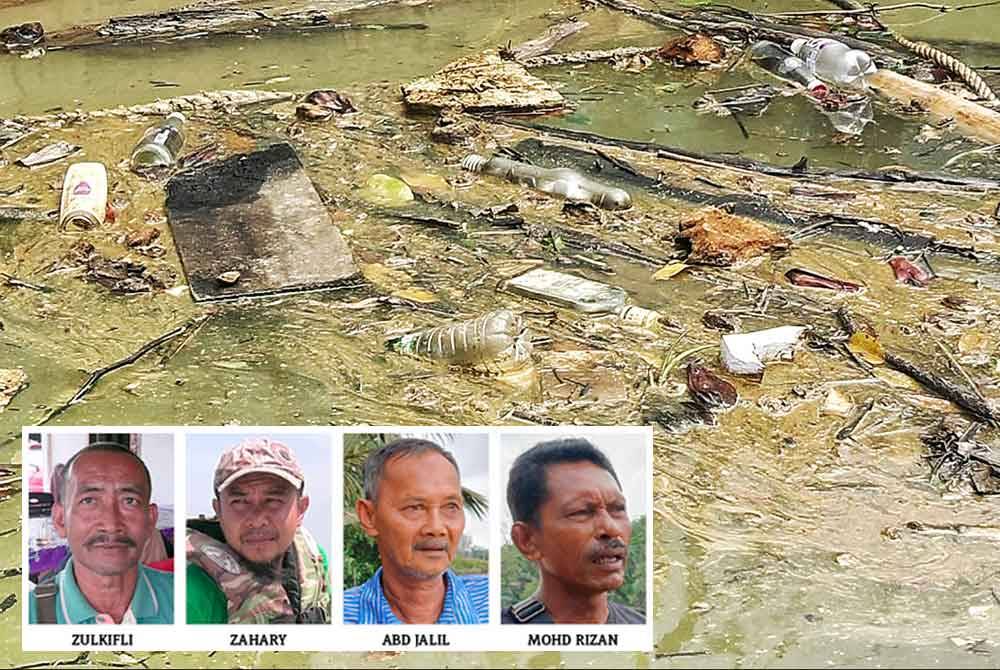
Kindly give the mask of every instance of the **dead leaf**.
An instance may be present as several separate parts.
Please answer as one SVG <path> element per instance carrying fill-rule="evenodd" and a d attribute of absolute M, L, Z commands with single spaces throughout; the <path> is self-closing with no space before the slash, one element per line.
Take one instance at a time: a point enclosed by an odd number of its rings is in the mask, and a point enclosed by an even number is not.
<path fill-rule="evenodd" d="M 873 370 L 874 375 L 894 388 L 922 392 L 924 391 L 923 387 L 909 376 L 905 374 L 888 368 L 880 367 Z"/>
<path fill-rule="evenodd" d="M 682 262 L 676 262 L 668 264 L 653 274 L 653 280 L 666 280 L 675 276 L 690 266 Z"/>
<path fill-rule="evenodd" d="M 877 339 L 866 333 L 858 331 L 852 335 L 847 345 L 848 350 L 860 358 L 873 365 L 882 365 L 885 361 L 883 348 Z"/>
<path fill-rule="evenodd" d="M 401 289 L 392 292 L 392 296 L 394 297 L 419 303 L 433 303 L 438 301 L 438 298 L 432 293 L 424 289 L 416 287 L 411 287 L 407 288 Z"/>
<path fill-rule="evenodd" d="M 694 34 L 694 35 L 679 37 L 664 44 L 657 53 L 662 59 L 674 61 L 683 64 L 703 64 L 716 63 L 722 60 L 724 56 L 724 50 L 718 43 L 709 36 L 702 34 Z"/>
<path fill-rule="evenodd" d="M 980 332 L 976 330 L 966 330 L 959 339 L 957 345 L 959 351 L 963 354 L 982 351 L 988 348 L 989 342 L 988 338 Z"/>
<path fill-rule="evenodd" d="M 691 262 L 711 265 L 726 266 L 746 261 L 770 251 L 787 249 L 791 244 L 787 238 L 748 218 L 730 214 L 718 208 L 710 207 L 697 212 L 680 222 L 678 238 L 690 240 L 692 251 L 687 260 Z"/>
<path fill-rule="evenodd" d="M 451 185 L 442 177 L 438 175 L 423 173 L 401 173 L 400 178 L 412 189 L 418 191 L 425 191 L 433 193 L 438 192 L 447 191 L 451 189 Z"/>
<path fill-rule="evenodd" d="M 388 268 L 380 263 L 361 264 L 361 272 L 365 279 L 383 291 L 389 291 L 406 287 L 412 284 L 412 278 L 405 272 Z"/>

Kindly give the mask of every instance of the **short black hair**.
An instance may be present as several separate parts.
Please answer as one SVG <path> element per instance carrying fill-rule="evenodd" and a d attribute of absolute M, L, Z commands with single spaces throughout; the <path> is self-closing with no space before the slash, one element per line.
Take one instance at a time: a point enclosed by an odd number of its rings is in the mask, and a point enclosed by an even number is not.
<path fill-rule="evenodd" d="M 83 455 L 93 453 L 106 453 L 125 454 L 132 457 L 141 466 L 145 479 L 149 498 L 151 498 L 152 490 L 150 473 L 146 465 L 140 457 L 129 449 L 116 443 L 102 442 L 93 443 L 77 452 L 68 459 L 62 471 L 59 499 L 62 504 L 67 504 L 66 496 L 69 483 L 72 476 L 72 468 L 77 459 Z"/>
<path fill-rule="evenodd" d="M 537 526 L 539 522 L 539 510 L 548 497 L 546 478 L 547 466 L 563 463 L 590 462 L 607 471 L 614 479 L 620 490 L 622 485 L 608 457 L 588 440 L 583 438 L 563 438 L 538 443 L 530 449 L 517 457 L 510 471 L 507 488 L 507 503 L 514 521 L 531 523 Z"/>
<path fill-rule="evenodd" d="M 417 438 L 401 438 L 386 444 L 370 454 L 367 458 L 364 465 L 364 495 L 366 499 L 374 501 L 377 495 L 379 483 L 384 475 L 386 464 L 393 458 L 430 452 L 438 453 L 446 459 L 455 469 L 461 480 L 460 470 L 456 460 L 452 454 L 436 443 L 431 441 Z"/>

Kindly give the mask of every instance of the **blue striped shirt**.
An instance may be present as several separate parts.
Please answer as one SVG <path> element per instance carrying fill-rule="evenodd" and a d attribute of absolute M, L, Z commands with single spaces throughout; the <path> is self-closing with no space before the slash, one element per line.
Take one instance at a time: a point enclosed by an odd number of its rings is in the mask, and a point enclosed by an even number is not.
<path fill-rule="evenodd" d="M 489 583 L 487 575 L 457 575 L 449 569 L 444 575 L 446 587 L 443 609 L 436 624 L 489 624 Z M 380 567 L 372 577 L 362 585 L 346 590 L 344 594 L 344 624 L 403 624 L 394 614 L 384 594 L 381 584 L 382 568 Z"/>

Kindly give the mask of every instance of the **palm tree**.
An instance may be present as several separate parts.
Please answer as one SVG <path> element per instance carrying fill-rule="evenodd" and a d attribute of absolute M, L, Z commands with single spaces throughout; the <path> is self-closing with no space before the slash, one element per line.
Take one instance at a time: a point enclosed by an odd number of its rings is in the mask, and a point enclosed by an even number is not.
<path fill-rule="evenodd" d="M 349 434 L 344 436 L 344 506 L 345 514 L 351 523 L 356 522 L 354 514 L 355 502 L 364 496 L 364 479 L 363 470 L 365 461 L 370 453 L 399 437 L 395 434 L 373 433 Z M 462 491 L 465 507 L 478 518 L 485 518 L 488 512 L 488 498 L 484 495 L 463 486 Z"/>

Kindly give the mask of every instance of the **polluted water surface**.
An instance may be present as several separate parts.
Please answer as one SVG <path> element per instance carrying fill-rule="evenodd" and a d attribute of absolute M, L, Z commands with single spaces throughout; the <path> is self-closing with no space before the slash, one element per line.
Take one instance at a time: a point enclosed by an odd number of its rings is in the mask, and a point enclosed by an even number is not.
<path fill-rule="evenodd" d="M 885 28 L 974 66 L 992 91 L 1000 90 L 1000 48 L 981 28 L 1000 22 L 1000 5 L 934 11 L 914 6 L 866 15 L 823 2 L 707 3 L 594 1 L 279 2 L 260 11 L 289 19 L 214 28 L 195 23 L 183 40 L 154 32 L 129 38 L 98 28 L 115 17 L 164 14 L 181 8 L 168 0 L 0 2 L 0 29 L 37 21 L 46 29 L 44 44 L 25 31 L 6 34 L 0 92 L 0 469 L 0 536 L 0 601 L 14 593 L 17 601 L 0 613 L 0 655 L 14 665 L 77 661 L 76 665 L 398 667 L 437 665 L 544 667 L 928 666 L 995 667 L 1000 663 L 1000 482 L 1000 179 L 994 106 L 933 58 L 903 46 Z M 20 650 L 20 559 L 20 426 L 47 425 L 654 425 L 654 651 L 647 653 L 132 653 L 25 653 Z M 167 201 L 170 180 L 280 145 L 291 147 L 295 171 L 205 197 L 204 208 L 239 207 L 251 191 L 275 213 L 304 203 L 349 249 L 348 270 L 331 273 L 318 241 L 307 292 L 269 255 L 273 239 L 225 240 L 232 265 L 207 254 L 204 273 L 192 272 L 184 241 Z M 753 57 L 741 22 L 778 47 L 768 58 L 795 58 L 791 36 L 818 31 L 870 51 L 878 70 L 915 82 L 906 101 L 893 94 L 900 81 L 874 72 L 860 90 L 829 81 L 832 98 L 819 98 Z M 462 165 L 467 156 L 497 157 L 534 175 L 567 169 L 630 199 L 621 209 Z M 66 168 L 81 161 L 106 166 L 105 215 L 59 223 Z M 537 269 L 583 278 L 625 297 L 610 310 L 578 309 L 555 288 L 509 291 L 511 281 Z M 168 165 L 135 173 L 128 160 L 138 143 L 172 111 L 183 113 L 183 145 Z M 778 328 L 794 328 L 794 339 L 765 343 L 742 368 L 722 337 L 761 338 Z M 587 23 L 562 40 L 518 54 L 517 48 L 572 18 Z M 872 119 L 837 128 L 828 117 L 862 95 Z M 269 282 L 264 296 L 233 300 L 260 275 Z M 327 27 L 294 21 L 318 11 L 333 17 Z M 16 161 L 58 145 L 31 168 Z M 480 350 L 506 356 L 498 365 L 480 364 Z M 948 116 L 977 113 L 973 131 Z M 434 333 L 464 338 L 459 345 L 434 343 Z M 649 310 L 630 322 L 620 306 Z M 477 351 L 464 366 L 458 345 Z"/>

